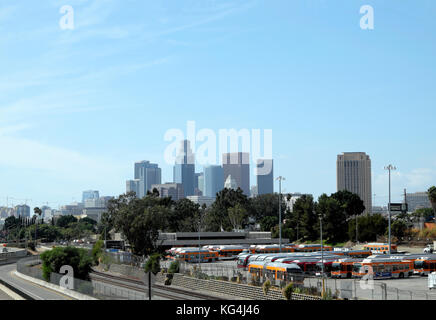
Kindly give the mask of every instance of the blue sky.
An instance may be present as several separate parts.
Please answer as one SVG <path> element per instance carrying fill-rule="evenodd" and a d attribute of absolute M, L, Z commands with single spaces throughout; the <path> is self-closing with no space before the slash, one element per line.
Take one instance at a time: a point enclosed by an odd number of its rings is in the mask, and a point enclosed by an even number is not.
<path fill-rule="evenodd" d="M 285 192 L 331 193 L 336 191 L 336 155 L 346 151 L 366 151 L 372 159 L 374 200 L 378 206 L 387 202 L 387 174 L 382 168 L 390 162 L 399 168 L 393 175 L 393 199 L 399 201 L 404 188 L 411 192 L 425 190 L 436 183 L 435 108 L 436 3 L 431 0 L 376 1 L 344 0 L 177 0 L 66 0 L 22 1 L 0 0 L 0 205 L 6 204 L 6 196 L 15 198 L 15 205 L 27 198 L 32 206 L 48 203 L 54 207 L 80 199 L 82 190 L 97 189 L 103 195 L 117 195 L 125 191 L 125 180 L 133 178 L 133 162 L 144 159 L 159 163 L 163 170 L 163 181 L 172 181 L 172 167 L 164 162 L 164 152 L 168 144 L 163 138 L 166 131 L 173 128 L 185 131 L 187 121 L 195 121 L 198 129 L 273 129 L 274 172 L 287 178 L 282 187 Z M 362 30 L 359 25 L 361 5 L 374 6 L 375 30 Z M 62 30 L 59 25 L 62 5 L 70 5 L 74 10 L 74 30 Z"/>

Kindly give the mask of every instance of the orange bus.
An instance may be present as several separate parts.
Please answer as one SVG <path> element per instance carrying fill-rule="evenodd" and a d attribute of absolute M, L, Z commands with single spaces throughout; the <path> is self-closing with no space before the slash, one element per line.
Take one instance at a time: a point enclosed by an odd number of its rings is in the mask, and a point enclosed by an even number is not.
<path fill-rule="evenodd" d="M 352 278 L 359 278 L 368 275 L 375 279 L 398 278 L 402 278 L 409 277 L 413 272 L 413 263 L 411 260 L 393 259 L 388 258 L 386 259 L 369 259 L 367 258 L 360 262 L 353 263 Z"/>
<path fill-rule="evenodd" d="M 213 250 L 217 252 L 220 260 L 230 260 L 237 259 L 239 254 L 244 252 L 247 248 L 242 246 L 230 245 L 226 246 L 221 246 L 217 248 L 213 249 Z"/>
<path fill-rule="evenodd" d="M 258 261 L 254 263 L 249 263 L 248 270 L 251 276 L 256 276 L 263 279 L 268 279 L 272 281 L 272 285 L 276 283 L 275 281 L 291 281 L 296 284 L 303 284 L 304 280 L 304 275 L 301 269 L 298 265 L 293 263 L 289 264 L 273 262 Z"/>
<path fill-rule="evenodd" d="M 348 258 L 343 258 L 345 259 L 340 259 L 335 261 L 332 263 L 331 276 L 333 278 L 352 278 L 353 264 L 357 262 L 360 262 L 364 259 Z"/>
<path fill-rule="evenodd" d="M 213 262 L 217 260 L 218 260 L 218 252 L 209 250 L 207 249 L 200 249 L 200 251 L 197 247 L 197 249 L 186 249 L 176 252 L 175 259 L 180 261 L 191 262 Z"/>
<path fill-rule="evenodd" d="M 325 246 L 325 245 L 321 247 L 321 245 L 319 244 L 301 244 L 294 249 L 299 252 L 321 252 L 321 250 L 326 251 L 333 251 L 333 248 L 330 246 Z"/>
<path fill-rule="evenodd" d="M 424 256 L 415 260 L 414 265 L 414 273 L 418 274 L 422 276 L 427 275 L 427 276 L 431 273 L 436 271 L 436 255 L 433 255 L 429 256 Z"/>
<path fill-rule="evenodd" d="M 372 252 L 374 254 L 389 254 L 389 244 L 383 243 L 369 243 L 363 246 L 363 250 L 367 250 Z M 391 244 L 391 253 L 396 253 L 397 251 L 397 245 L 393 244 Z"/>
<path fill-rule="evenodd" d="M 254 254 L 254 253 L 258 254 L 275 253 L 279 253 L 280 251 L 280 246 L 278 245 L 259 245 L 254 247 L 250 247 L 250 252 Z M 296 250 L 294 246 L 286 245 L 282 245 L 281 252 L 295 252 Z"/>

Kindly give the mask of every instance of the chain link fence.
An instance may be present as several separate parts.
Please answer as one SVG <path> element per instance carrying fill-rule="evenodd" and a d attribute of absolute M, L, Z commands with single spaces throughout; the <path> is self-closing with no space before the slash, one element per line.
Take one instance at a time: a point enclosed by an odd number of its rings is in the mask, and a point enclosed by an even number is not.
<path fill-rule="evenodd" d="M 424 278 L 414 278 L 389 280 L 387 283 L 382 280 L 375 280 L 347 279 L 324 278 L 306 275 L 302 284 L 297 291 L 320 296 L 323 290 L 332 298 L 355 300 L 436 300 L 436 292 L 431 292 L 427 288 L 422 286 Z M 178 273 L 200 279 L 212 279 L 230 281 L 245 284 L 262 286 L 264 282 L 268 279 L 266 276 L 255 278 L 248 271 L 241 268 L 237 268 L 236 265 L 216 263 L 211 264 L 207 263 L 188 263 L 181 261 Z M 396 287 L 402 281 L 409 281 L 413 283 L 420 280 L 420 286 L 414 284 L 415 288 L 410 290 Z M 173 260 L 161 261 L 161 267 L 165 269 L 169 268 Z M 285 287 L 289 282 L 270 281 L 274 286 Z M 403 282 L 402 286 L 408 288 Z"/>

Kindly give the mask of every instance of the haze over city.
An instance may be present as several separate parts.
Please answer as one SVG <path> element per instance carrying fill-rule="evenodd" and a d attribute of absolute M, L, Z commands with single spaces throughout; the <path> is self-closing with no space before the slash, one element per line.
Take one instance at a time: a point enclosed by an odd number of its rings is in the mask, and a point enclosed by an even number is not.
<path fill-rule="evenodd" d="M 97 189 L 101 195 L 117 196 L 125 192 L 125 181 L 133 177 L 133 163 L 142 160 L 158 163 L 162 170 L 162 182 L 173 181 L 173 166 L 164 162 L 164 152 L 169 143 L 164 140 L 165 132 L 174 128 L 186 132 L 187 121 L 194 120 L 198 130 L 206 128 L 218 133 L 219 129 L 272 129 L 274 174 L 284 176 L 282 192 L 310 193 L 315 196 L 336 192 L 336 156 L 343 152 L 364 152 L 371 157 L 373 205 L 387 205 L 388 173 L 382 168 L 391 163 L 398 168 L 392 175 L 393 201 L 401 201 L 404 187 L 409 192 L 425 191 L 434 183 L 436 176 L 436 151 L 434 147 L 435 91 L 432 84 L 436 74 L 434 37 L 436 4 L 431 1 L 412 2 L 342 1 L 275 1 L 271 3 L 259 1 L 207 0 L 187 6 L 167 1 L 140 1 L 128 5 L 123 1 L 69 1 L 75 12 L 75 30 L 61 30 L 59 8 L 66 2 L 53 0 L 37 3 L 32 1 L 8 2 L 0 7 L 1 50 L 0 113 L 0 206 L 6 205 L 6 197 L 15 198 L 14 205 L 26 202 L 32 207 L 47 204 L 53 207 L 81 200 L 82 190 Z M 373 4 L 375 11 L 375 29 L 363 31 L 359 26 L 361 4 Z M 252 173 L 251 185 L 256 184 Z"/>

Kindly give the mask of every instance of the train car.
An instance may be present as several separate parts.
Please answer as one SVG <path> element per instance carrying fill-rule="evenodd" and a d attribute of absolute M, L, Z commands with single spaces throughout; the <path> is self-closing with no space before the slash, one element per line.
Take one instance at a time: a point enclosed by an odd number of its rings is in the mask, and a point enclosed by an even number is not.
<path fill-rule="evenodd" d="M 175 259 L 181 261 L 190 262 L 194 263 L 195 262 L 213 262 L 217 260 L 218 260 L 218 254 L 216 251 L 205 249 L 197 249 L 193 248 L 191 249 L 187 249 L 181 250 L 176 253 Z"/>
<path fill-rule="evenodd" d="M 372 252 L 372 254 L 389 254 L 389 244 L 383 243 L 369 243 L 363 246 L 363 250 L 367 250 Z M 391 253 L 396 253 L 397 251 L 397 245 L 393 244 L 391 244 Z"/>
<path fill-rule="evenodd" d="M 409 277 L 413 271 L 414 265 L 411 260 L 395 259 L 391 258 L 383 259 L 368 259 L 368 258 L 358 262 L 353 263 L 352 278 L 360 278 L 366 275 L 370 275 L 373 279 L 377 279 L 402 278 Z"/>

